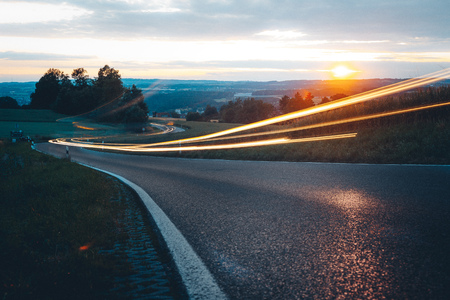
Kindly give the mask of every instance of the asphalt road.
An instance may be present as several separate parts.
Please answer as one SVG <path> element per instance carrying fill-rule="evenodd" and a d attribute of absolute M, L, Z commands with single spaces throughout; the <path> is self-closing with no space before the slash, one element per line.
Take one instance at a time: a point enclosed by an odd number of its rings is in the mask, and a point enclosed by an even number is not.
<path fill-rule="evenodd" d="M 72 159 L 118 174 L 140 185 L 155 201 L 183 234 L 209 269 L 225 293 L 232 299 L 362 299 L 448 299 L 450 295 L 450 166 L 438 166 L 368 165 L 198 160 L 111 154 L 71 148 Z M 41 143 L 39 149 L 64 156 L 65 147 Z"/>

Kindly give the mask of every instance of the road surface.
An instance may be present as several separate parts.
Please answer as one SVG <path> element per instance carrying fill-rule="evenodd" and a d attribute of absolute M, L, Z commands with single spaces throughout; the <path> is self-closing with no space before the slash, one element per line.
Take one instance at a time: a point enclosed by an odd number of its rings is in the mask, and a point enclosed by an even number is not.
<path fill-rule="evenodd" d="M 422 166 L 257 162 L 183 159 L 103 153 L 71 147 L 71 159 L 121 175 L 142 187 L 162 209 L 182 233 L 209 269 L 224 292 L 232 299 L 337 299 L 382 299 L 447 299 L 450 294 L 450 166 Z M 65 147 L 40 143 L 38 149 L 61 156 L 65 156 Z"/>

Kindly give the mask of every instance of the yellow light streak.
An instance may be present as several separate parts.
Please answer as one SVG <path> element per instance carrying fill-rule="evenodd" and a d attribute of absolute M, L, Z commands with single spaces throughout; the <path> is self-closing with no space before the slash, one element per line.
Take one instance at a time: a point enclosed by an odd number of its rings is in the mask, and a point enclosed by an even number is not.
<path fill-rule="evenodd" d="M 114 146 L 94 144 L 81 144 L 85 148 L 103 149 L 132 152 L 167 152 L 190 151 L 218 150 L 235 149 L 241 148 L 256 147 L 304 142 L 318 141 L 351 138 L 356 137 L 357 133 L 350 133 L 346 134 L 342 134 L 323 136 L 294 139 L 283 138 L 251 142 L 237 143 L 221 145 L 193 146 L 172 147 L 150 148 L 132 148 L 121 146 Z M 48 141 L 51 143 L 69 146 L 80 146 L 80 144 L 66 141 L 62 139 Z"/>
<path fill-rule="evenodd" d="M 263 136 L 265 135 L 280 134 L 299 131 L 311 129 L 336 125 L 340 125 L 353 122 L 361 121 L 378 118 L 396 115 L 405 113 L 414 112 L 422 110 L 445 106 L 450 105 L 450 102 L 445 102 L 431 105 L 427 105 L 413 108 L 405 109 L 383 113 L 381 113 L 363 116 L 344 119 L 340 120 L 325 122 L 314 124 L 301 126 L 293 128 L 279 130 L 275 130 L 264 132 L 231 136 L 227 136 L 223 137 L 207 139 L 208 140 L 197 141 L 197 143 L 205 142 L 220 141 L 225 140 L 246 138 Z M 152 144 L 152 146 L 156 144 Z"/>
<path fill-rule="evenodd" d="M 214 138 L 261 127 L 312 115 L 322 112 L 328 111 L 371 100 L 381 97 L 429 84 L 442 80 L 450 75 L 450 69 L 447 69 L 419 77 L 407 80 L 356 95 L 344 98 L 331 102 L 280 116 L 226 130 L 210 134 L 192 138 L 181 139 L 173 141 L 162 142 L 153 144 L 154 146 L 167 145 L 179 143 L 186 143 Z"/>
<path fill-rule="evenodd" d="M 90 143 L 82 142 L 80 139 L 69 142 L 63 139 L 54 140 L 49 142 L 72 146 L 82 146 L 88 148 L 97 148 L 124 151 L 141 152 L 193 151 L 210 150 L 242 148 L 302 142 L 341 138 L 355 137 L 357 133 L 349 134 L 297 139 L 294 140 L 285 138 L 250 142 L 225 144 L 221 145 L 191 146 L 181 146 L 182 144 L 205 141 L 220 140 L 216 138 L 227 135 L 295 119 L 327 111 L 344 107 L 418 87 L 442 80 L 450 75 L 450 69 L 446 69 L 441 71 L 408 80 L 342 99 L 269 119 L 202 136 L 165 142 L 149 144 L 108 144 Z M 258 133 L 246 135 L 241 135 L 241 137 L 246 137 L 287 132 L 346 123 L 381 117 L 420 110 L 439 106 L 448 105 L 449 103 L 437 104 L 385 113 L 381 113 L 368 116 L 357 117 L 353 118 L 310 125 L 279 131 L 273 131 L 266 133 Z M 161 147 L 175 144 L 180 145 L 177 147 Z M 227 139 L 236 138 L 236 136 L 225 138 Z"/>

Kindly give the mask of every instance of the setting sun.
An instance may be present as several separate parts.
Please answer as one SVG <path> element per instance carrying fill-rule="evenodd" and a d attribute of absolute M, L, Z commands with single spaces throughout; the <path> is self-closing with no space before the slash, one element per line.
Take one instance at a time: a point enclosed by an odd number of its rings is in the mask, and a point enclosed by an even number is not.
<path fill-rule="evenodd" d="M 332 74 L 333 77 L 336 78 L 341 79 L 345 79 L 349 78 L 357 72 L 359 71 L 353 70 L 344 65 L 341 65 L 337 66 L 331 70 Z"/>

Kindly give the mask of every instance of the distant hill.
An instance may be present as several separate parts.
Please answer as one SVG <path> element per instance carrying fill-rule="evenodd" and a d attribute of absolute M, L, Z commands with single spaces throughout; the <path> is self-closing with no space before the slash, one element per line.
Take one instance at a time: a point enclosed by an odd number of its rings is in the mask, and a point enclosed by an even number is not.
<path fill-rule="evenodd" d="M 171 111 L 177 109 L 192 110 L 201 109 L 209 105 L 219 108 L 225 103 L 238 97 L 244 98 L 251 97 L 274 103 L 280 98 L 285 95 L 292 97 L 298 91 L 302 93 L 309 92 L 316 97 L 332 96 L 339 93 L 349 95 L 356 94 L 398 82 L 405 79 L 388 79 L 336 80 L 300 80 L 259 82 L 261 81 L 225 81 L 203 80 L 167 80 L 122 78 L 124 86 L 130 87 L 134 84 L 144 92 L 145 100 L 151 111 Z M 30 94 L 34 91 L 36 82 L 2 82 L 0 86 L 0 96 L 8 96 L 14 98 L 21 105 L 30 103 Z M 434 84 L 437 85 L 450 85 L 450 79 Z"/>
<path fill-rule="evenodd" d="M 34 93 L 35 87 L 35 82 L 0 82 L 0 97 L 4 97 L 8 96 L 16 100 L 20 106 L 24 105 L 29 104 L 30 100 L 30 96 L 33 91 Z"/>

